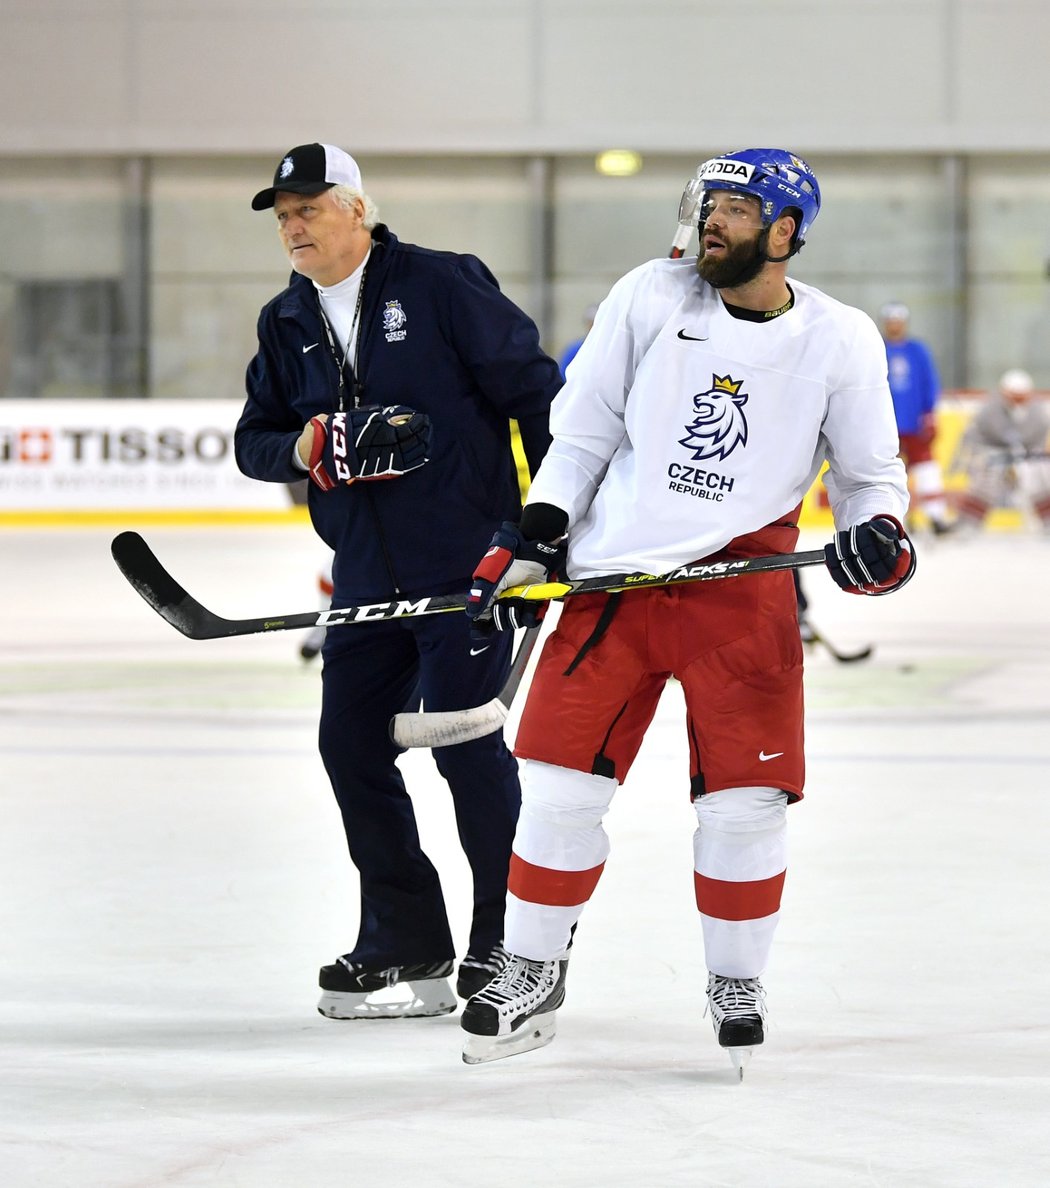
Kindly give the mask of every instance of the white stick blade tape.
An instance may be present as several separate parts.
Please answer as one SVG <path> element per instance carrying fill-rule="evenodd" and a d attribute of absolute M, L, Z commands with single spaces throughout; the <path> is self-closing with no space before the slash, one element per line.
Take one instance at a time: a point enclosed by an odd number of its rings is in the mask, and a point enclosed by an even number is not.
<path fill-rule="evenodd" d="M 483 737 L 500 729 L 507 719 L 508 710 L 497 697 L 484 705 L 466 710 L 396 714 L 391 723 L 391 737 L 396 744 L 405 748 L 430 748 L 455 745 Z"/>

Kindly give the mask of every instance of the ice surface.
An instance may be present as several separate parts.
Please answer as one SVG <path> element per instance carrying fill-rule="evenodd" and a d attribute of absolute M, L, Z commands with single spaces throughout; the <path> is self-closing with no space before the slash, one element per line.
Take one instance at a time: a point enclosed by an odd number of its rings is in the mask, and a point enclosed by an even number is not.
<path fill-rule="evenodd" d="M 670 687 L 636 766 L 608 815 L 613 855 L 580 927 L 556 1041 L 540 1051 L 473 1068 L 461 1064 L 458 1019 L 336 1023 L 315 1014 L 317 967 L 348 947 L 356 930 L 355 879 L 315 746 L 318 670 L 298 660 L 299 633 L 194 643 L 176 634 L 133 593 L 108 557 L 109 528 L 0 534 L 0 758 L 4 773 L 0 846 L 0 1175 L 10 1188 L 359 1185 L 770 1188 L 1022 1186 L 1050 1184 L 1045 1126 L 1050 1106 L 1050 928 L 1047 923 L 1047 839 L 1050 835 L 1050 541 L 1002 533 L 977 541 L 920 541 L 919 575 L 902 594 L 877 600 L 842 595 L 821 570 L 805 574 L 813 621 L 842 649 L 875 642 L 873 660 L 843 667 L 816 650 L 807 659 L 809 763 L 806 801 L 789 812 L 791 855 L 781 924 L 767 976 L 769 1032 L 741 1084 L 703 1017 L 703 961 L 693 895 L 685 741 L 678 688 Z M 138 526 L 173 574 L 213 611 L 232 617 L 310 610 L 322 552 L 306 528 L 156 528 Z M 441 871 L 461 946 L 470 893 L 446 792 L 426 752 L 403 759 L 426 847 Z"/>

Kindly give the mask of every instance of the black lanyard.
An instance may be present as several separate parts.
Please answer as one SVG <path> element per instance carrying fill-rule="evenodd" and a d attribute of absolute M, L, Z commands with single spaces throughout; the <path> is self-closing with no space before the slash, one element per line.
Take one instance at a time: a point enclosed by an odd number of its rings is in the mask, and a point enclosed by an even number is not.
<path fill-rule="evenodd" d="M 336 346 L 334 333 L 325 311 L 320 293 L 318 291 L 318 305 L 331 353 L 338 369 L 339 383 L 337 394 L 337 411 L 344 411 L 345 368 L 349 357 L 351 345 L 354 344 L 354 356 L 352 368 L 353 384 L 351 391 L 353 408 L 360 407 L 363 386 L 358 377 L 361 332 L 359 324 L 368 265 L 366 261 L 360 282 L 353 316 L 348 335 L 346 348 L 341 361 Z M 358 332 L 355 343 L 355 328 Z"/>

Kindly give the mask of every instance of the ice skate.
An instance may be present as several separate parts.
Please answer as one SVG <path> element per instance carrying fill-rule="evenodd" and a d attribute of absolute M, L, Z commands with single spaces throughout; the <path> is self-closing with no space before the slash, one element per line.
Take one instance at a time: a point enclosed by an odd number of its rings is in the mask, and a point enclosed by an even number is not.
<path fill-rule="evenodd" d="M 799 612 L 798 619 L 798 623 L 801 639 L 804 644 L 811 644 L 816 642 L 817 636 L 815 631 L 805 614 Z"/>
<path fill-rule="evenodd" d="M 468 953 L 459 966 L 456 988 L 457 996 L 461 999 L 469 999 L 485 988 L 503 970 L 510 956 L 502 945 L 498 944 L 487 954 L 479 957 Z"/>
<path fill-rule="evenodd" d="M 426 1017 L 448 1014 L 456 1009 L 457 1001 L 447 980 L 454 968 L 451 960 L 377 969 L 349 961 L 345 956 L 320 970 L 319 984 L 323 992 L 317 1008 L 322 1015 L 334 1019 Z"/>
<path fill-rule="evenodd" d="M 726 1049 L 741 1081 L 745 1067 L 755 1048 L 764 1042 L 765 992 L 758 978 L 749 979 L 731 978 L 711 973 L 708 980 L 707 995 L 714 1028 L 719 1045 Z"/>
<path fill-rule="evenodd" d="M 477 1064 L 503 1058 L 546 1045 L 554 1039 L 556 1010 L 564 1002 L 564 987 L 568 960 L 533 961 L 511 954 L 501 973 L 465 1005 L 460 1025 L 467 1034 L 463 1050 L 463 1061 L 468 1064 Z"/>
<path fill-rule="evenodd" d="M 323 626 L 315 626 L 307 635 L 300 648 L 300 656 L 305 661 L 310 661 L 320 653 L 327 633 L 327 628 Z"/>

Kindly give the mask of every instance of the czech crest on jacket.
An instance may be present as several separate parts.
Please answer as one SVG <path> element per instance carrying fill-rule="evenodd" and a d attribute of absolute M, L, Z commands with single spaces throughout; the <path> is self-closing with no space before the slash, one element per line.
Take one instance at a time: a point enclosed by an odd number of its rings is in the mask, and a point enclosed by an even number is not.
<path fill-rule="evenodd" d="M 383 314 L 383 327 L 387 342 L 402 341 L 406 336 L 405 326 L 407 318 L 398 300 L 394 300 L 386 302 Z"/>

